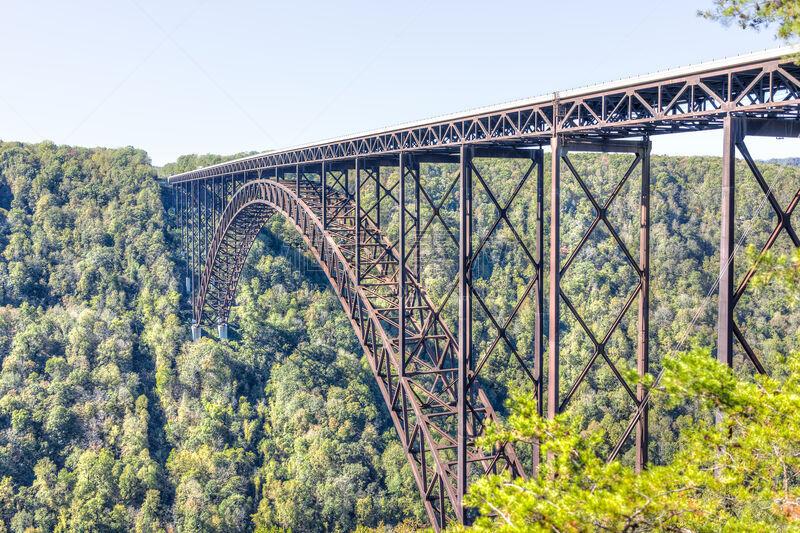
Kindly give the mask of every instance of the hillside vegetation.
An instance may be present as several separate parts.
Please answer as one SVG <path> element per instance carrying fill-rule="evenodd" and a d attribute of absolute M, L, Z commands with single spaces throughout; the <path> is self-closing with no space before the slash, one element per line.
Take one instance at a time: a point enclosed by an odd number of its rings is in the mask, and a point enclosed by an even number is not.
<path fill-rule="evenodd" d="M 114 150 L 1 143 L 0 152 L 0 531 L 275 531 L 350 531 L 360 524 L 368 526 L 423 523 L 426 519 L 410 470 L 350 324 L 320 272 L 312 268 L 298 236 L 282 218 L 271 220 L 252 250 L 240 284 L 230 343 L 188 342 L 188 302 L 180 287 L 183 274 L 169 191 L 143 151 L 127 148 Z M 720 160 L 714 158 L 653 157 L 653 277 L 651 319 L 654 369 L 683 333 L 718 273 Z M 562 286 L 599 332 L 606 328 L 636 282 L 607 231 L 600 229 L 570 268 Z M 771 371 L 784 372 L 783 358 L 797 343 L 799 317 L 777 287 L 750 291 L 739 307 L 742 326 Z M 531 277 L 531 268 L 505 224 L 490 237 L 476 272 L 478 288 L 492 314 L 508 317 Z M 583 421 L 580 432 L 601 428 L 612 437 L 620 432 L 632 404 L 609 371 L 598 364 L 572 402 L 571 412 Z M 652 460 L 666 464 L 677 452 L 676 436 L 694 415 L 705 416 L 697 406 L 662 404 L 653 413 Z M 455 276 L 452 247 L 440 232 L 423 245 L 423 284 L 435 300 L 444 296 Z M 601 199 L 608 195 L 629 161 L 623 156 L 575 156 L 575 164 Z M 589 203 L 580 198 L 577 185 L 564 177 L 564 248 L 573 247 L 594 216 Z M 632 251 L 638 250 L 638 193 L 633 178 L 622 190 L 609 215 Z M 495 405 L 501 406 L 513 387 L 525 383 L 502 347 L 491 357 L 484 372 Z M 573 380 L 591 353 L 588 337 L 569 319 L 563 325 L 563 384 Z M 506 198 L 525 169 L 520 161 L 477 161 L 497 197 Z M 609 344 L 610 357 L 622 367 L 632 366 L 637 323 L 632 313 Z M 508 333 L 520 353 L 531 354 L 533 309 L 527 300 Z M 535 203 L 515 202 L 508 219 L 533 250 Z M 433 198 L 440 200 L 457 172 L 454 166 L 424 166 L 423 179 Z M 761 200 L 753 180 L 741 179 L 739 221 L 745 226 Z M 766 166 L 767 181 L 777 178 L 783 202 L 800 179 L 800 168 Z M 691 334 L 691 345 L 712 345 L 716 307 L 713 300 Z M 494 218 L 487 194 L 476 189 L 476 239 L 485 234 Z M 491 341 L 492 323 L 482 310 L 476 313 L 476 350 L 486 350 Z M 187 156 L 162 171 L 162 175 L 222 161 L 218 156 Z M 760 244 L 771 229 L 768 205 L 761 212 L 744 244 Z M 457 191 L 443 201 L 443 216 L 456 231 Z M 386 206 L 387 232 L 396 231 L 396 211 Z M 452 299 L 443 307 L 450 324 L 456 317 Z M 743 376 L 750 371 L 739 353 L 736 369 Z"/>

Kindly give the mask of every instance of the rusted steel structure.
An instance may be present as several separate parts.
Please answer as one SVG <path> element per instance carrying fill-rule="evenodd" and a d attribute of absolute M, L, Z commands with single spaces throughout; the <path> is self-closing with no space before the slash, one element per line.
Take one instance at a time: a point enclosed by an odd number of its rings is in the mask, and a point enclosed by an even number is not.
<path fill-rule="evenodd" d="M 593 365 L 607 365 L 635 406 L 628 427 L 611 453 L 613 458 L 633 442 L 637 469 L 646 467 L 648 446 L 647 392 L 628 383 L 606 353 L 606 344 L 625 316 L 636 314 L 638 325 L 637 363 L 640 375 L 649 370 L 650 137 L 658 134 L 715 129 L 724 130 L 718 358 L 731 365 L 735 338 L 760 373 L 765 369 L 734 320 L 733 311 L 752 276 L 752 269 L 736 286 L 733 277 L 735 156 L 738 149 L 779 219 L 763 250 L 769 249 L 781 233 L 800 246 L 790 218 L 800 199 L 800 189 L 788 206 L 780 206 L 746 147 L 746 136 L 793 137 L 800 135 L 800 68 L 784 57 L 797 50 L 783 49 L 698 65 L 296 148 L 267 153 L 171 176 L 187 269 L 186 285 L 193 308 L 193 336 L 198 339 L 202 327 L 219 327 L 219 337 L 227 338 L 227 320 L 243 265 L 258 232 L 276 212 L 292 222 L 329 279 L 361 343 L 408 458 L 433 528 L 440 530 L 450 520 L 469 521 L 462 503 L 468 484 L 480 474 L 508 471 L 515 476 L 532 476 L 538 452 L 527 465 L 509 445 L 486 453 L 475 445 L 487 422 L 497 417 L 482 380 L 484 365 L 499 344 L 509 352 L 551 417 L 563 411 Z M 620 309 L 607 311 L 615 318 L 607 331 L 593 331 L 560 285 L 573 261 L 599 226 L 612 236 L 637 277 L 636 287 Z M 510 228 L 533 273 L 510 317 L 495 317 L 474 285 L 476 259 L 498 224 Z M 457 253 L 457 277 L 442 301 L 433 302 L 424 286 L 424 260 L 420 245 L 434 224 L 442 229 L 443 240 Z M 596 199 L 569 157 L 576 152 L 631 153 L 632 163 L 603 204 Z M 595 219 L 573 251 L 561 247 L 561 185 L 564 179 L 574 179 L 594 209 Z M 574 317 L 595 348 L 574 383 L 559 384 L 559 333 L 566 315 Z M 635 179 L 639 194 L 639 250 L 633 250 L 622 241 L 608 215 L 609 206 L 627 181 Z M 492 192 L 492 178 L 474 162 L 488 158 L 522 158 L 527 169 L 507 201 Z M 533 353 L 519 353 L 507 330 L 524 301 L 535 308 Z M 424 186 L 421 164 L 452 164 L 459 174 L 441 198 L 434 198 Z M 526 242 L 514 228 L 507 213 L 518 201 L 536 205 L 536 242 Z M 473 195 L 478 186 L 486 193 L 497 217 L 480 240 L 473 233 Z M 473 312 L 480 309 L 494 326 L 488 348 L 477 354 L 472 330 Z M 545 205 L 544 150 L 551 151 L 549 207 Z M 458 324 L 447 324 L 443 308 L 457 299 Z M 458 227 L 443 215 L 443 204 L 457 201 Z M 545 345 L 547 349 L 547 373 L 543 376 Z M 525 184 L 533 184 L 531 193 L 521 193 Z M 544 284 L 550 286 L 545 309 Z M 545 217 L 549 217 L 549 235 L 545 235 Z"/>

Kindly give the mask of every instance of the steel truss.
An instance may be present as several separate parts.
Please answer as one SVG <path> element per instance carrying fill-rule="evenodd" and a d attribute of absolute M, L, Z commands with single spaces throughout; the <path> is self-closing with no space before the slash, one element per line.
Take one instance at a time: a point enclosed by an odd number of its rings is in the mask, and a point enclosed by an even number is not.
<path fill-rule="evenodd" d="M 634 406 L 628 425 L 611 453 L 611 460 L 633 441 L 636 469 L 647 467 L 649 392 L 627 382 L 606 351 L 606 345 L 623 320 L 637 313 L 637 371 L 644 376 L 649 364 L 650 135 L 666 132 L 724 128 L 718 358 L 731 365 L 735 339 L 759 373 L 766 369 L 734 320 L 734 310 L 755 272 L 755 266 L 735 285 L 731 258 L 734 246 L 735 154 L 740 153 L 779 220 L 761 250 L 769 250 L 782 233 L 800 247 L 791 217 L 800 200 L 800 189 L 786 207 L 779 204 L 745 145 L 746 136 L 796 137 L 800 135 L 800 67 L 777 58 L 569 95 L 513 107 L 249 158 L 171 177 L 187 270 L 186 284 L 193 313 L 193 337 L 199 339 L 201 327 L 219 327 L 220 338 L 226 338 L 228 317 L 245 260 L 259 231 L 276 212 L 291 221 L 328 277 L 357 334 L 410 463 L 431 524 L 438 531 L 451 521 L 470 522 L 462 500 L 471 481 L 486 473 L 506 471 L 522 477 L 535 473 L 539 450 L 533 450 L 531 464 L 508 444 L 488 453 L 475 446 L 475 439 L 484 434 L 487 421 L 496 420 L 488 362 L 503 352 L 533 390 L 551 418 L 566 408 L 590 370 L 605 365 Z M 562 279 L 569 279 L 571 265 L 599 227 L 611 235 L 637 281 L 608 327 L 596 332 L 579 310 L 581 300 L 562 291 Z M 478 259 L 500 229 L 532 272 L 508 317 L 498 316 L 479 289 Z M 569 157 L 574 152 L 630 153 L 631 165 L 617 180 L 609 198 L 602 204 Z M 594 211 L 594 220 L 573 249 L 561 250 L 561 186 L 573 179 Z M 573 319 L 594 346 L 576 379 L 560 387 L 560 325 Z M 608 213 L 626 183 L 639 188 L 639 251 L 632 250 L 620 237 Z M 480 160 L 487 158 L 516 158 L 525 168 L 507 199 L 502 198 Z M 453 256 L 453 282 L 433 299 L 425 283 L 425 267 Z M 535 309 L 533 346 L 523 352 L 512 336 L 511 325 L 525 305 Z M 522 204 L 536 209 L 534 242 L 526 242 L 508 212 Z M 428 187 L 427 165 L 436 163 L 456 169 L 443 188 Z M 544 144 L 551 148 L 549 235 L 545 235 Z M 475 217 L 479 195 L 493 214 L 483 235 L 477 235 Z M 473 329 L 478 312 L 491 327 L 478 339 Z M 544 314 L 548 317 L 548 362 L 543 376 Z M 423 247 L 430 239 L 439 239 L 439 257 Z M 548 309 L 544 310 L 544 283 L 549 284 Z M 549 264 L 545 277 L 545 248 L 549 246 Z M 457 220 L 448 217 L 457 203 Z M 447 310 L 457 306 L 457 319 Z"/>
<path fill-rule="evenodd" d="M 189 246 L 205 255 L 194 300 L 194 331 L 203 326 L 225 326 L 242 267 L 257 233 L 276 212 L 292 221 L 329 278 L 361 342 L 407 454 L 432 524 L 439 530 L 451 519 L 465 521 L 462 501 L 469 480 L 488 473 L 510 472 L 514 476 L 530 475 L 509 445 L 488 453 L 475 446 L 475 438 L 484 434 L 486 422 L 498 418 L 478 380 L 482 366 L 501 341 L 515 351 L 504 332 L 513 315 L 502 324 L 493 319 L 498 335 L 488 353 L 473 356 L 471 342 L 463 341 L 471 330 L 470 320 L 460 319 L 457 339 L 438 310 L 419 281 L 423 239 L 436 219 L 457 248 L 462 241 L 443 219 L 439 209 L 459 184 L 462 202 L 469 200 L 472 176 L 486 183 L 472 162 L 472 149 L 463 154 L 431 157 L 401 154 L 396 161 L 357 159 L 354 164 L 322 169 L 295 168 L 293 179 L 276 171 L 269 180 L 255 176 L 233 176 L 199 189 L 200 201 L 181 213 L 181 218 L 193 222 L 200 239 L 189 239 Z M 434 201 L 421 183 L 420 163 L 435 162 L 459 163 L 459 175 L 442 198 Z M 507 218 L 506 210 L 528 178 L 536 180 L 541 204 L 543 156 L 541 150 L 477 150 L 477 156 L 501 155 L 526 158 L 531 163 L 521 183 L 500 212 L 493 228 Z M 472 264 L 489 235 L 472 252 L 467 245 L 459 263 L 459 276 L 443 300 L 459 295 L 485 306 L 471 285 Z M 537 272 L 516 307 L 533 292 L 541 309 L 542 247 L 538 245 L 535 258 L 517 234 Z M 380 227 L 392 210 L 400 228 L 392 241 Z M 538 343 L 535 369 L 525 369 L 537 391 L 541 366 L 541 338 Z M 362 206 L 361 194 L 368 188 L 375 191 L 371 204 Z M 183 198 L 199 193 L 196 185 L 183 188 Z M 213 206 L 228 199 L 222 212 L 214 211 Z M 541 331 L 541 313 L 537 313 L 537 329 Z M 355 183 L 351 188 L 349 176 L 352 171 Z M 219 200 L 206 201 L 208 193 Z M 239 185 L 234 192 L 229 184 Z"/>
<path fill-rule="evenodd" d="M 649 140 L 575 140 L 559 135 L 551 141 L 550 266 L 547 279 L 549 284 L 548 380 L 542 380 L 543 334 L 544 231 L 543 154 L 541 150 L 463 145 L 459 153 L 399 154 L 397 158 L 356 158 L 351 161 L 228 175 L 176 184 L 177 202 L 196 336 L 203 325 L 225 328 L 242 268 L 256 236 L 272 215 L 278 212 L 293 222 L 333 285 L 363 347 L 410 462 L 432 524 L 439 531 L 449 520 L 470 521 L 461 503 L 470 481 L 485 473 L 507 471 L 518 477 L 533 474 L 539 452 L 533 454 L 534 465 L 523 465 L 510 445 L 487 455 L 473 444 L 484 433 L 486 421 L 498 418 L 479 381 L 482 369 L 500 345 L 512 354 L 543 405 L 546 386 L 548 416 L 552 418 L 566 407 L 590 370 L 597 364 L 606 364 L 636 406 L 630 423 L 611 455 L 615 458 L 634 431 L 635 463 L 638 470 L 647 465 L 648 427 L 645 390 L 627 383 L 605 351 L 605 345 L 636 302 L 638 324 L 637 367 L 641 376 L 649 370 Z M 610 234 L 639 279 L 607 331 L 594 332 L 561 286 L 561 280 L 594 231 L 602 225 Z M 783 231 L 797 247 L 799 239 L 789 220 L 800 199 L 800 189 L 786 208 L 780 208 L 744 144 L 745 135 L 800 135 L 799 123 L 733 118 L 725 119 L 726 159 L 723 192 L 722 264 L 726 264 L 733 248 L 733 221 L 733 149 L 738 149 L 780 219 L 762 250 L 768 250 Z M 494 316 L 474 285 L 473 270 L 477 258 L 501 223 L 507 226 L 535 272 L 510 315 L 502 320 Z M 432 302 L 420 280 L 424 259 L 420 245 L 435 223 L 443 229 L 444 240 L 457 250 L 458 276 L 440 302 Z M 568 156 L 576 152 L 630 153 L 634 158 L 606 201 L 600 204 Z M 575 180 L 596 213 L 591 225 L 562 262 L 560 193 L 564 169 Z M 755 271 L 753 266 L 734 291 L 731 267 L 722 271 L 720 290 L 720 359 L 732 363 L 732 337 L 736 337 L 760 373 L 765 370 L 733 319 L 733 310 Z M 559 328 L 565 316 L 573 316 L 595 347 L 578 377 L 562 395 L 559 380 Z M 622 240 L 606 214 L 625 184 L 635 176 L 640 182 L 640 247 L 635 255 Z M 488 157 L 524 158 L 531 163 L 507 200 L 501 202 L 492 189 L 491 176 L 483 176 L 475 160 Z M 526 299 L 533 299 L 536 311 L 534 352 L 532 369 L 507 333 L 510 324 Z M 532 200 L 519 194 L 528 180 L 536 182 L 536 243 L 526 243 L 507 214 L 514 203 Z M 421 163 L 454 164 L 460 169 L 441 197 L 435 200 L 423 185 Z M 472 224 L 473 196 L 479 186 L 497 211 L 486 234 L 475 241 Z M 472 330 L 474 308 L 483 311 L 495 330 L 487 350 L 476 354 Z M 442 318 L 442 310 L 452 297 L 458 298 L 458 329 L 454 334 Z M 455 231 L 442 214 L 443 204 L 458 194 L 459 227 Z M 396 221 L 398 233 L 392 240 L 382 226 Z"/>
<path fill-rule="evenodd" d="M 795 248 L 800 247 L 800 240 L 790 218 L 800 201 L 800 187 L 787 206 L 782 207 L 762 175 L 745 142 L 746 136 L 754 136 L 778 138 L 800 138 L 800 120 L 788 120 L 753 118 L 728 115 L 723 120 L 723 163 L 721 189 L 720 273 L 719 278 L 717 359 L 728 366 L 733 366 L 734 339 L 738 342 L 756 372 L 763 374 L 767 371 L 735 320 L 734 310 L 750 283 L 759 265 L 758 259 L 749 269 L 736 286 L 735 281 L 734 257 L 736 224 L 734 215 L 736 204 L 735 155 L 737 150 L 746 163 L 750 174 L 757 183 L 778 220 L 770 235 L 761 247 L 760 253 L 770 250 L 784 232 Z M 626 428 L 612 450 L 608 460 L 616 459 L 630 436 L 635 429 L 637 433 L 637 464 L 639 455 L 638 436 L 640 431 L 647 431 L 647 403 L 650 394 L 644 394 Z"/>
<path fill-rule="evenodd" d="M 702 65 L 642 81 L 636 78 L 605 86 L 552 95 L 483 112 L 469 113 L 400 128 L 250 157 L 174 176 L 171 182 L 211 177 L 215 175 L 381 154 L 418 151 L 449 147 L 455 150 L 463 143 L 523 143 L 546 144 L 554 135 L 569 134 L 573 137 L 626 137 L 721 128 L 726 115 L 738 115 L 759 118 L 797 119 L 800 114 L 800 67 L 779 53 L 773 57 L 728 65 Z"/>
<path fill-rule="evenodd" d="M 550 281 L 549 316 L 548 415 L 551 419 L 563 411 L 600 357 L 604 361 L 637 408 L 641 406 L 643 410 L 636 428 L 635 447 L 636 453 L 635 464 L 638 471 L 646 466 L 648 439 L 647 408 L 642 402 L 645 392 L 641 385 L 631 386 L 621 374 L 606 352 L 606 346 L 635 301 L 638 301 L 637 366 L 640 378 L 647 374 L 649 361 L 649 302 L 650 182 L 650 141 L 566 141 L 561 137 L 553 137 L 552 142 L 551 218 L 550 235 Z M 573 302 L 561 288 L 561 281 L 572 263 L 596 229 L 601 223 L 611 235 L 636 275 L 638 283 L 621 308 L 614 313 L 615 318 L 607 331 L 595 332 L 589 327 Z M 569 158 L 568 152 L 604 152 L 633 153 L 635 157 L 617 183 L 607 200 L 602 205 L 596 198 Z M 562 248 L 561 244 L 560 197 L 562 162 L 593 207 L 596 217 L 565 261 L 561 261 Z M 559 342 L 562 318 L 561 301 L 591 341 L 594 351 L 563 398 L 560 392 L 560 369 Z M 641 179 L 640 206 L 640 244 L 637 258 L 628 248 L 607 216 L 609 209 L 627 181 L 638 168 Z"/>

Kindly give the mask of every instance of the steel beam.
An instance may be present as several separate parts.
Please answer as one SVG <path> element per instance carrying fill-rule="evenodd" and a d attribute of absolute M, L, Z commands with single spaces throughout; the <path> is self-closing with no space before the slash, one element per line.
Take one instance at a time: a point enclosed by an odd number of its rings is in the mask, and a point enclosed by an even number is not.
<path fill-rule="evenodd" d="M 535 159 L 537 167 L 536 184 L 536 273 L 537 278 L 535 300 L 534 361 L 534 374 L 536 381 L 536 393 L 537 409 L 539 416 L 543 414 L 544 399 L 543 394 L 543 373 L 544 301 L 544 250 L 545 246 L 544 233 L 544 182 L 543 153 L 541 149 L 535 152 Z M 538 473 L 540 457 L 539 443 L 535 442 L 532 452 L 533 458 L 533 476 Z"/>
<path fill-rule="evenodd" d="M 200 192 L 199 182 L 194 183 L 195 193 L 194 197 L 198 199 L 198 202 L 196 203 L 197 209 L 196 225 L 194 231 L 196 236 L 193 257 L 192 278 L 193 292 L 192 300 L 193 306 L 193 321 L 196 322 L 198 315 L 196 306 L 197 288 L 198 282 L 199 260 L 201 248 L 202 229 L 201 220 L 201 204 L 199 190 Z"/>
<path fill-rule="evenodd" d="M 300 184 L 301 178 L 300 179 L 301 172 L 301 168 L 298 163 L 295 167 L 296 185 L 295 192 L 298 198 L 301 196 Z M 299 214 L 296 210 L 295 215 L 295 219 L 294 221 L 297 226 L 299 220 Z"/>
<path fill-rule="evenodd" d="M 355 210 L 354 215 L 355 219 L 354 236 L 354 267 L 357 283 L 361 283 L 361 240 L 362 236 L 361 232 L 362 222 L 361 193 L 361 162 L 359 158 L 355 158 Z"/>
<path fill-rule="evenodd" d="M 548 419 L 553 420 L 558 413 L 560 403 L 559 378 L 560 310 L 560 194 L 562 145 L 563 141 L 560 136 L 554 136 L 551 140 L 551 193 L 550 216 L 549 306 L 548 363 Z"/>
<path fill-rule="evenodd" d="M 566 151 L 584 152 L 621 153 L 641 153 L 642 142 L 637 140 L 613 139 L 565 139 L 562 148 Z"/>
<path fill-rule="evenodd" d="M 649 315 L 650 251 L 650 161 L 651 143 L 647 139 L 640 152 L 642 159 L 640 205 L 640 245 L 639 256 L 640 278 L 637 343 L 637 370 L 641 380 L 649 370 Z M 645 404 L 642 414 L 636 426 L 635 447 L 635 467 L 638 472 L 646 468 L 648 461 L 648 446 L 649 442 L 648 421 L 648 409 Z M 641 382 L 637 384 L 636 395 L 639 405 L 643 402 L 646 392 L 644 386 Z"/>
<path fill-rule="evenodd" d="M 398 260 L 397 283 L 398 305 L 398 351 L 400 363 L 400 376 L 405 378 L 406 364 L 406 269 L 405 263 L 406 249 L 406 221 L 405 180 L 406 154 L 401 151 L 398 158 L 399 162 L 399 184 L 398 203 L 399 219 L 398 242 Z"/>
<path fill-rule="evenodd" d="M 733 358 L 733 338 L 734 280 L 735 274 L 733 254 L 734 250 L 735 228 L 735 159 L 736 145 L 743 137 L 741 121 L 730 116 L 724 118 L 721 193 L 720 271 L 719 282 L 718 315 L 718 338 L 717 357 L 720 362 L 728 366 L 732 366 Z"/>
<path fill-rule="evenodd" d="M 776 137 L 779 138 L 795 138 L 800 137 L 800 120 L 796 120 L 761 118 L 754 117 L 752 118 L 732 118 L 741 122 L 740 128 L 742 137 L 747 136 Z M 723 121 L 723 129 L 725 127 Z"/>
<path fill-rule="evenodd" d="M 360 285 L 351 265 L 343 262 L 350 241 L 335 232 L 331 234 L 322 229 L 320 198 L 316 189 L 301 188 L 308 198 L 297 197 L 294 190 L 273 180 L 263 179 L 249 185 L 243 194 L 233 196 L 223 212 L 203 260 L 208 265 L 197 288 L 202 295 L 194 306 L 200 314 L 205 307 L 208 312 L 195 328 L 196 335 L 201 325 L 227 324 L 227 314 L 241 269 L 253 240 L 274 209 L 299 220 L 296 226 L 322 265 L 348 314 L 373 368 L 412 466 L 425 506 L 435 530 L 452 520 L 469 520 L 463 509 L 463 496 L 471 471 L 481 464 L 481 474 L 509 470 L 514 475 L 522 475 L 523 471 L 510 445 L 486 454 L 475 448 L 474 438 L 482 433 L 485 420 L 497 420 L 486 395 L 478 386 L 470 357 L 463 359 L 457 340 L 452 338 L 445 323 L 408 266 L 407 259 L 413 251 L 403 242 L 403 254 L 363 215 L 359 231 L 369 231 L 370 259 L 382 265 L 368 274 L 371 281 Z M 407 220 L 418 216 L 407 209 L 410 205 L 408 174 L 417 168 L 407 155 L 403 157 L 399 191 L 396 184 L 381 191 L 380 196 L 396 200 L 391 192 L 403 197 L 398 207 L 403 216 L 404 235 L 412 234 Z M 458 454 L 458 425 L 461 429 L 462 491 L 458 498 L 457 463 L 450 454 Z M 350 196 L 329 187 L 330 202 L 355 202 L 357 194 Z M 354 301 L 353 293 L 340 293 L 350 284 L 358 290 L 362 300 Z M 466 158 L 464 175 L 467 179 L 476 171 Z M 469 301 L 473 296 L 470 277 L 465 277 L 470 282 L 463 288 Z M 419 181 L 419 197 L 430 201 Z M 462 314 L 467 325 L 471 325 L 471 317 L 468 312 Z M 404 256 L 402 269 L 392 269 Z M 535 161 L 525 175 L 537 170 Z M 374 335 L 382 335 L 383 341 L 376 343 Z M 471 247 L 468 236 L 460 242 Z M 534 263 L 538 262 L 526 249 L 526 254 Z M 459 424 L 459 396 L 462 402 Z M 464 343 L 465 349 L 471 351 L 470 343 Z"/>
<path fill-rule="evenodd" d="M 465 511 L 463 500 L 468 487 L 468 465 L 467 448 L 469 412 L 468 408 L 469 380 L 472 364 L 472 278 L 471 274 L 472 254 L 472 182 L 471 168 L 472 148 L 462 144 L 460 153 L 459 196 L 459 270 L 458 287 L 459 309 L 458 332 L 458 379 L 457 400 L 458 404 L 457 453 L 457 482 L 458 508 L 456 514 L 464 523 Z"/>
<path fill-rule="evenodd" d="M 321 164 L 320 176 L 321 182 L 321 194 L 322 212 L 323 230 L 328 230 L 328 211 L 327 207 L 328 203 L 326 163 L 324 160 Z"/>
<path fill-rule="evenodd" d="M 420 164 L 416 156 L 411 156 L 411 172 L 414 178 L 414 250 L 415 254 L 414 261 L 414 274 L 417 280 L 421 280 L 421 247 L 420 243 L 421 237 L 420 217 L 421 175 Z M 419 306 L 419 301 L 415 301 L 414 304 Z"/>
<path fill-rule="evenodd" d="M 376 165 L 375 168 L 374 178 L 375 180 L 375 200 L 376 198 L 375 221 L 376 226 L 380 231 L 381 227 L 381 205 L 382 201 L 381 190 L 380 165 Z"/>

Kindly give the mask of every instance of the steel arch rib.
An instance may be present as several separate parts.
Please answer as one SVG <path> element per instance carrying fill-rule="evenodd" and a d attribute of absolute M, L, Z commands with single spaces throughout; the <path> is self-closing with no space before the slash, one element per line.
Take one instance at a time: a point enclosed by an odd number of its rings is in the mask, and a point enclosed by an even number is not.
<path fill-rule="evenodd" d="M 451 519 L 464 520 L 456 492 L 455 451 L 457 406 L 455 388 L 457 344 L 438 312 L 410 271 L 406 269 L 406 278 L 416 297 L 420 321 L 408 320 L 416 329 L 405 333 L 406 342 L 413 345 L 403 359 L 397 351 L 398 324 L 375 306 L 375 293 L 370 293 L 357 281 L 346 246 L 337 244 L 336 237 L 323 229 L 321 218 L 311 205 L 297 195 L 294 189 L 274 180 L 260 179 L 245 182 L 235 193 L 221 215 L 207 254 L 197 300 L 196 326 L 226 321 L 244 261 L 259 231 L 273 214 L 280 213 L 295 226 L 327 276 L 349 318 L 366 355 L 409 461 L 431 523 L 437 531 Z M 483 452 L 474 446 L 474 438 L 484 432 L 486 420 L 496 420 L 494 409 L 476 380 L 472 380 L 469 395 L 470 463 L 479 466 L 479 473 L 509 470 L 516 475 L 525 475 L 512 447 L 507 445 L 491 452 Z M 386 254 L 397 259 L 397 252 L 375 226 L 371 225 L 366 231 L 386 246 Z M 329 195 L 346 202 L 345 197 L 328 187 Z M 391 299 L 392 292 L 379 295 L 381 303 Z M 386 274 L 388 280 L 397 280 L 397 272 Z"/>

